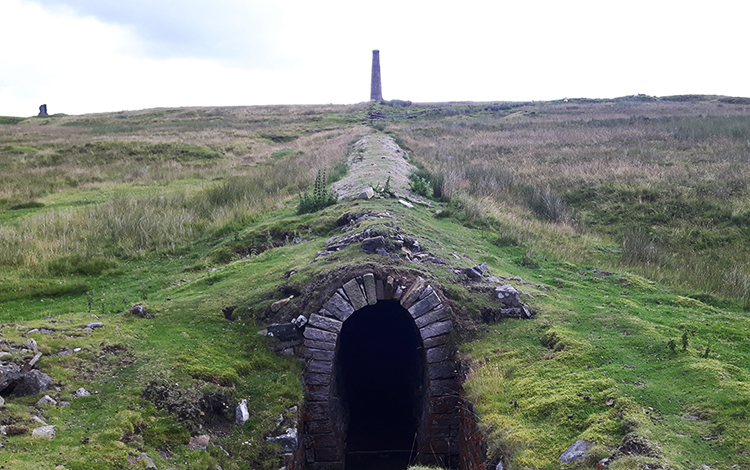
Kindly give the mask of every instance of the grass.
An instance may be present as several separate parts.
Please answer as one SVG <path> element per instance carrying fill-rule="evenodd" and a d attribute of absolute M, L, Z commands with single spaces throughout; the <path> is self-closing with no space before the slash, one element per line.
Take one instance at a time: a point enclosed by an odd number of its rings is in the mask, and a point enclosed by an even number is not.
<path fill-rule="evenodd" d="M 598 443 L 585 468 L 635 442 L 643 455 L 619 456 L 610 469 L 635 469 L 657 464 L 687 470 L 708 463 L 721 470 L 750 466 L 747 420 L 749 367 L 748 327 L 747 212 L 745 106 L 710 97 L 669 100 L 633 97 L 619 100 L 572 100 L 568 103 L 497 103 L 415 104 L 404 109 L 375 105 L 303 107 L 195 108 L 0 121 L 3 184 L 0 188 L 0 346 L 16 364 L 33 357 L 19 350 L 28 330 L 42 327 L 54 333 L 32 333 L 44 355 L 37 367 L 56 379 L 50 394 L 71 406 L 34 408 L 39 397 L 7 397 L 0 424 L 34 425 L 32 412 L 58 427 L 55 440 L 40 442 L 28 436 L 4 436 L 0 464 L 21 470 L 53 465 L 69 469 L 134 468 L 145 450 L 159 468 L 279 469 L 279 449 L 263 439 L 293 423 L 302 397 L 299 362 L 273 352 L 273 342 L 257 333 L 270 321 L 289 321 L 292 310 L 272 314 L 270 304 L 294 294 L 290 308 L 305 311 L 297 300 L 346 265 L 415 269 L 438 284 L 456 307 L 468 398 L 475 404 L 493 465 L 502 459 L 506 469 L 558 469 L 558 456 L 578 438 Z M 421 166 L 415 176 L 434 193 L 433 206 L 407 209 L 393 199 L 343 202 L 311 214 L 297 214 L 297 194 L 314 186 L 317 168 L 339 168 L 352 142 L 365 132 L 368 107 L 383 108 L 382 128 L 394 134 Z M 364 211 L 389 215 L 364 222 L 357 230 L 419 234 L 421 245 L 447 265 L 422 264 L 365 254 L 355 246 L 320 257 L 325 241 L 342 233 L 336 222 L 343 213 Z M 481 263 L 525 293 L 535 318 L 485 323 L 482 310 L 496 307 L 487 290 L 446 269 L 466 268 Z M 233 406 L 244 397 L 252 416 L 245 427 L 233 425 Z M 191 436 L 206 432 L 212 436 L 208 451 L 190 451 L 184 445 Z M 127 312 L 140 303 L 150 312 L 144 319 Z M 84 325 L 99 320 L 106 326 L 86 334 Z M 80 386 L 92 391 L 92 397 L 71 398 Z"/>

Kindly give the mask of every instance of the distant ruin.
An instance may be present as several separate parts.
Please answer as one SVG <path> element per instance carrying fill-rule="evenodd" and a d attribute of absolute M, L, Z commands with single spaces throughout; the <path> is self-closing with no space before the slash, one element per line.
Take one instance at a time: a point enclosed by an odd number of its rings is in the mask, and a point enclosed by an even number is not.
<path fill-rule="evenodd" d="M 48 114 L 47 110 L 47 106 L 46 104 L 42 104 L 39 108 L 39 116 L 47 116 Z"/>
<path fill-rule="evenodd" d="M 372 62 L 371 85 L 371 95 L 370 100 L 379 101 L 383 100 L 382 94 L 381 81 L 380 63 L 379 56 L 379 50 L 373 50 Z"/>

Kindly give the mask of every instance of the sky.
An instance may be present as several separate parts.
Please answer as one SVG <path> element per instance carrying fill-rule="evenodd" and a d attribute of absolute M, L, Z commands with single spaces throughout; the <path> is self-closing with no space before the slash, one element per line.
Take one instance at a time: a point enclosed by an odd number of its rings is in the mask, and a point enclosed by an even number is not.
<path fill-rule="evenodd" d="M 643 93 L 648 95 L 709 94 L 750 97 L 750 67 L 746 21 L 750 13 L 750 3 L 739 0 L 694 1 L 690 0 L 480 0 L 383 0 L 368 2 L 337 0 L 0 0 L 0 116 L 36 116 L 40 104 L 47 104 L 49 113 L 81 114 L 162 107 L 263 105 L 270 104 L 350 104 L 369 100 L 372 49 L 380 50 L 383 98 L 425 102 L 458 101 L 522 101 L 573 98 L 609 98 Z"/>

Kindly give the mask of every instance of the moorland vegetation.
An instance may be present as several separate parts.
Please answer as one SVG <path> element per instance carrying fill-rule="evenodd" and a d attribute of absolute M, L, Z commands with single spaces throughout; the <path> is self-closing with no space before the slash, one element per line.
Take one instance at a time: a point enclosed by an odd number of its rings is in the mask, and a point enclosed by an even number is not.
<path fill-rule="evenodd" d="M 59 428 L 55 440 L 42 442 L 28 435 L 4 436 L 0 464 L 10 468 L 137 468 L 144 451 L 162 468 L 279 468 L 279 449 L 263 438 L 293 423 L 302 397 L 299 362 L 273 352 L 273 341 L 257 334 L 271 318 L 270 304 L 301 292 L 312 279 L 344 263 L 387 263 L 352 246 L 312 264 L 342 214 L 367 209 L 391 213 L 402 230 L 423 235 L 436 243 L 434 249 L 457 254 L 457 268 L 474 258 L 527 294 L 535 313 L 533 320 L 489 320 L 481 315 L 487 301 L 443 267 L 419 268 L 443 286 L 462 320 L 460 357 L 468 372 L 465 388 L 483 427 L 491 460 L 511 469 L 559 468 L 558 456 L 576 439 L 594 440 L 598 446 L 577 468 L 591 468 L 600 458 L 615 457 L 612 469 L 750 468 L 750 447 L 746 411 L 750 403 L 748 317 L 750 306 L 750 101 L 710 96 L 651 97 L 639 95 L 611 100 L 570 100 L 566 102 L 413 104 L 402 107 L 378 105 L 160 109 L 92 115 L 0 119 L 0 348 L 7 363 L 24 364 L 34 354 L 19 347 L 29 337 L 35 338 L 44 357 L 36 366 L 54 378 L 50 393 L 71 406 L 34 405 L 40 397 L 6 397 L 0 425 L 34 426 L 34 414 Z M 407 209 L 389 198 L 301 209 L 302 195 L 326 194 L 325 184 L 344 175 L 349 148 L 362 134 L 385 131 L 407 150 L 414 166 L 412 190 L 432 198 L 432 205 Z M 246 427 L 233 424 L 234 404 L 247 398 L 251 417 Z M 208 432 L 213 440 L 206 452 L 186 449 L 191 435 Z M 106 327 L 85 334 L 82 329 L 95 315 Z M 127 312 L 138 303 L 149 313 L 139 318 Z M 79 386 L 99 393 L 72 399 Z M 51 333 L 26 333 L 42 327 Z"/>

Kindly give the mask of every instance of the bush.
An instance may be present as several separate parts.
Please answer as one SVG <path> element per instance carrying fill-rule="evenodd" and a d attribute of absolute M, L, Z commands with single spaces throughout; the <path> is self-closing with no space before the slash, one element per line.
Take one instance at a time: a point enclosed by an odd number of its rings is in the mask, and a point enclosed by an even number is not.
<path fill-rule="evenodd" d="M 628 230 L 623 235 L 623 242 L 622 261 L 626 264 L 643 264 L 647 265 L 656 264 L 659 259 L 659 251 L 656 245 L 654 238 L 640 230 Z"/>
<path fill-rule="evenodd" d="M 553 222 L 568 222 L 570 218 L 568 205 L 561 196 L 551 190 L 549 185 L 544 190 L 537 188 L 530 188 L 526 190 L 526 199 L 528 207 L 541 219 Z"/>

